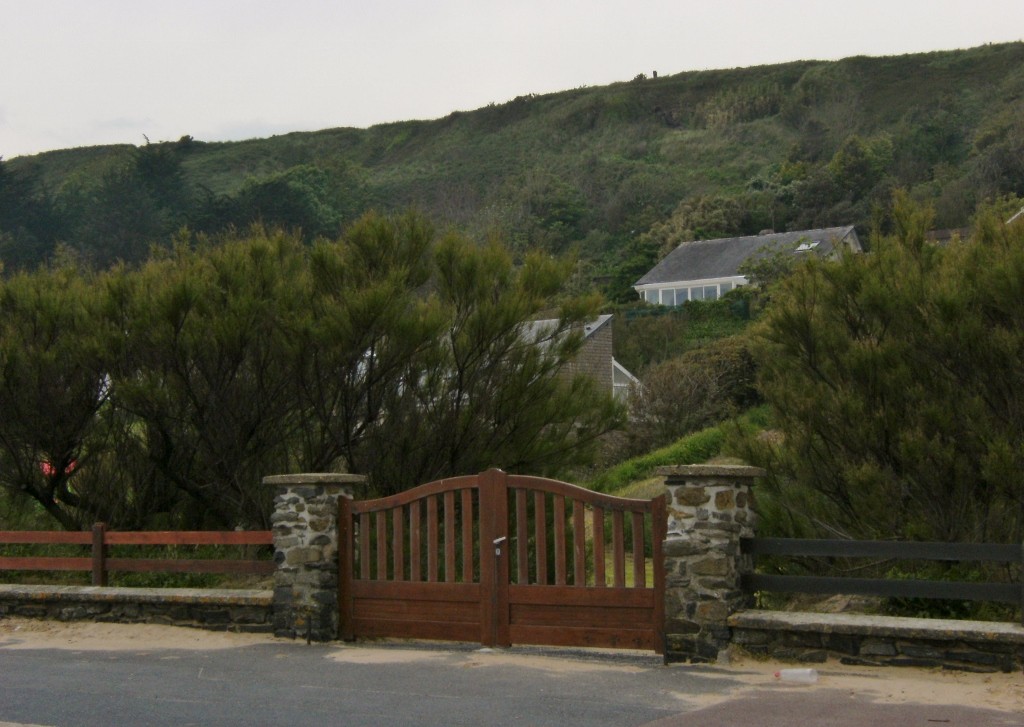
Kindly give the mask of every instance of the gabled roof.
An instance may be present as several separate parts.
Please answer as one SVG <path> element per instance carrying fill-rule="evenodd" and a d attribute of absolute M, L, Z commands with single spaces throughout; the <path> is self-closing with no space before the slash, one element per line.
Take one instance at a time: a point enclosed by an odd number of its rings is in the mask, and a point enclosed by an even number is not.
<path fill-rule="evenodd" d="M 531 340 L 536 338 L 549 337 L 557 330 L 559 319 L 541 319 L 524 323 L 522 328 L 524 337 Z M 595 333 L 604 326 L 610 322 L 612 318 L 612 314 L 603 314 L 585 324 L 583 330 L 584 340 Z"/>
<path fill-rule="evenodd" d="M 641 285 L 726 278 L 738 276 L 738 269 L 746 260 L 767 246 L 776 247 L 801 243 L 794 255 L 812 251 L 826 257 L 832 254 L 840 242 L 851 245 L 855 251 L 860 251 L 860 244 L 852 226 L 777 233 L 765 233 L 761 235 L 686 242 L 681 244 L 633 285 Z"/>

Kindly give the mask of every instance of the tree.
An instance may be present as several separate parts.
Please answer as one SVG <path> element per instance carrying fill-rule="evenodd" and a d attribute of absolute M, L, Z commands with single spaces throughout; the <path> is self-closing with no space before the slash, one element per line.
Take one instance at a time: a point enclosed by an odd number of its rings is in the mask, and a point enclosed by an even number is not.
<path fill-rule="evenodd" d="M 587 298 L 561 301 L 556 321 L 544 327 L 528 323 L 549 310 L 572 270 L 571 261 L 557 261 L 540 254 L 528 255 L 520 268 L 515 268 L 507 252 L 494 244 L 481 248 L 451 235 L 440 242 L 434 256 L 435 301 L 445 325 L 407 370 L 400 386 L 390 391 L 387 413 L 369 437 L 362 455 L 372 457 L 366 467 L 379 491 L 394 492 L 425 480 L 497 466 L 509 470 L 552 475 L 588 459 L 599 436 L 622 424 L 621 412 L 608 392 L 597 392 L 594 381 L 582 375 L 568 376 L 564 369 L 582 345 L 582 324 L 596 315 L 596 299 Z"/>
<path fill-rule="evenodd" d="M 773 445 L 764 440 L 752 446 L 751 456 L 774 471 L 770 488 L 804 527 L 865 537 L 898 537 L 944 540 L 1021 540 L 1024 508 L 1024 242 L 1024 224 L 1005 225 L 995 214 L 981 214 L 973 238 L 941 248 L 925 241 L 931 215 L 898 196 L 894 206 L 895 235 L 873 241 L 872 255 L 846 255 L 834 263 L 811 259 L 781 285 L 758 330 L 761 391 L 773 408 L 782 438 Z"/>
<path fill-rule="evenodd" d="M 516 268 L 505 251 L 452 235 L 439 239 L 424 218 L 410 213 L 397 219 L 367 214 L 342 239 L 307 247 L 296 235 L 260 230 L 216 240 L 187 236 L 137 270 L 122 265 L 96 278 L 71 267 L 14 276 L 0 288 L 0 463 L 0 482 L 11 492 L 29 494 L 65 527 L 76 527 L 101 517 L 115 526 L 268 527 L 271 492 L 260 484 L 271 473 L 341 470 L 366 474 L 379 492 L 392 492 L 428 480 L 496 466 L 550 474 L 587 458 L 598 436 L 621 422 L 621 408 L 585 378 L 567 376 L 565 365 L 580 347 L 579 325 L 596 314 L 598 299 L 561 297 L 573 263 L 531 254 Z M 530 324 L 531 319 L 558 311 L 557 322 L 545 328 Z"/>
<path fill-rule="evenodd" d="M 104 377 L 110 361 L 109 341 L 100 319 L 102 301 L 97 289 L 71 268 L 44 268 L 33 274 L 18 273 L 0 285 L 0 478 L 0 487 L 32 499 L 65 528 L 75 528 L 101 508 L 75 485 L 91 464 L 98 427 L 98 413 L 106 404 L 110 392 Z"/>
<path fill-rule="evenodd" d="M 169 257 L 151 260 L 136 273 L 124 272 L 110 281 L 110 324 L 124 334 L 112 374 L 114 403 L 136 422 L 141 450 L 166 482 L 198 504 L 204 516 L 201 525 L 268 527 L 270 494 L 259 487 L 261 476 L 293 468 L 291 447 L 296 427 L 293 378 L 297 342 L 294 333 L 307 301 L 305 260 L 300 242 L 290 236 L 254 230 L 247 239 L 225 240 L 219 246 L 190 249 L 181 241 Z"/>
<path fill-rule="evenodd" d="M 0 156 L 0 260 L 5 261 L 9 269 L 27 269 L 43 262 L 50 253 L 60 236 L 62 224 L 51 196 L 40 182 L 38 170 L 32 167 L 11 171 L 8 164 Z"/>
<path fill-rule="evenodd" d="M 434 231 L 424 219 L 412 213 L 395 219 L 372 213 L 361 218 L 340 241 L 315 243 L 310 253 L 309 319 L 302 329 L 295 376 L 301 405 L 304 459 L 316 470 L 337 467 L 364 473 L 372 468 L 370 456 L 364 453 L 364 443 L 370 432 L 391 419 L 387 411 L 392 395 L 423 366 L 420 354 L 442 332 L 444 321 L 425 293 L 430 276 L 430 254 L 434 241 Z"/>
<path fill-rule="evenodd" d="M 746 336 L 739 335 L 717 340 L 650 367 L 642 376 L 642 384 L 631 389 L 629 401 L 631 417 L 630 436 L 636 443 L 634 450 L 642 453 L 669 444 L 683 436 L 749 408 L 758 401 L 754 386 L 755 370 Z"/>
<path fill-rule="evenodd" d="M 314 249 L 314 322 L 303 350 L 302 398 L 317 424 L 306 429 L 326 437 L 312 448 L 319 452 L 315 461 L 326 464 L 339 458 L 348 470 L 367 474 L 378 493 L 399 491 L 429 479 L 471 472 L 491 466 L 553 473 L 585 457 L 598 436 L 619 424 L 621 416 L 608 395 L 597 394 L 587 378 L 567 378 L 560 373 L 582 340 L 571 330 L 597 313 L 595 298 L 563 300 L 557 325 L 541 333 L 526 324 L 553 307 L 572 269 L 572 263 L 529 254 L 517 269 L 507 253 L 494 244 L 482 247 L 451 233 L 439 241 L 423 218 L 413 215 L 390 219 L 370 214 L 360 220 L 338 244 L 323 243 Z"/>

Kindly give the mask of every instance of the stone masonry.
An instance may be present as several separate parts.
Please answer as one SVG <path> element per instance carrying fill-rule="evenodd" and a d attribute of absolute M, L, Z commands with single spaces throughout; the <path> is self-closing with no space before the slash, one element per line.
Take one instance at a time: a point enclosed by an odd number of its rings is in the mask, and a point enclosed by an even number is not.
<path fill-rule="evenodd" d="M 749 557 L 740 554 L 740 537 L 753 537 L 754 516 L 751 489 L 754 478 L 765 475 L 764 470 L 748 466 L 687 465 L 658 468 L 657 474 L 663 477 L 669 493 L 667 508 L 667 536 L 664 547 L 666 577 L 665 611 L 666 659 L 696 662 L 715 661 L 722 650 L 729 646 L 731 633 L 727 620 L 733 612 L 747 605 L 751 597 L 742 589 L 740 577 L 752 567 Z"/>
<path fill-rule="evenodd" d="M 271 591 L 231 589 L 149 588 L 0 584 L 0 619 L 7 617 L 39 618 L 62 621 L 90 621 L 120 623 L 143 623 L 193 627 L 212 630 L 265 633 L 271 631 Z"/>
<path fill-rule="evenodd" d="M 365 482 L 365 476 L 333 473 L 315 473 L 271 476 L 263 478 L 263 484 L 277 488 L 271 521 L 277 568 L 274 578 L 274 633 L 278 636 L 302 637 L 318 642 L 337 639 L 339 618 L 338 588 L 338 502 L 341 497 L 353 498 L 356 488 Z"/>

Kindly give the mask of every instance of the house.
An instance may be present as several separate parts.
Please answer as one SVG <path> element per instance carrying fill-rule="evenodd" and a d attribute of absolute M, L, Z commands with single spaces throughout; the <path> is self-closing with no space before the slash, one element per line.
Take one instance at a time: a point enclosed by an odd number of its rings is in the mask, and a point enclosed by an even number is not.
<path fill-rule="evenodd" d="M 634 284 L 634 288 L 643 300 L 649 303 L 670 306 L 680 305 L 688 300 L 712 300 L 749 281 L 738 272 L 743 263 L 752 257 L 763 253 L 765 248 L 783 249 L 792 248 L 794 255 L 816 254 L 823 257 L 834 257 L 842 247 L 861 253 L 862 248 L 853 226 L 846 226 L 811 230 L 777 233 L 766 231 L 758 235 L 686 242 L 681 244 Z"/>
<path fill-rule="evenodd" d="M 609 391 L 618 399 L 622 400 L 627 394 L 631 384 L 639 380 L 613 358 L 612 315 L 605 314 L 584 325 L 582 345 L 576 357 L 565 369 L 565 374 L 570 376 L 580 372 L 592 377 L 603 390 Z M 542 332 L 546 329 L 553 330 L 557 328 L 558 321 L 554 319 L 533 321 L 529 325 L 529 334 L 532 339 L 537 332 Z"/>

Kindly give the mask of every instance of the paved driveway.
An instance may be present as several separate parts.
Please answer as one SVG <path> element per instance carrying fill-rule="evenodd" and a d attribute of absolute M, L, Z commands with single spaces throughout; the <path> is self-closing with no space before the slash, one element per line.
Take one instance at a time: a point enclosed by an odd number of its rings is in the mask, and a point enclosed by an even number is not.
<path fill-rule="evenodd" d="M 773 680 L 770 665 L 751 662 L 738 667 L 662 666 L 656 658 L 644 655 L 529 650 L 490 651 L 472 647 L 385 645 L 369 646 L 317 645 L 246 636 L 228 647 L 204 648 L 201 640 L 230 638 L 187 631 L 198 646 L 169 648 L 164 638 L 151 647 L 144 638 L 104 650 L 103 644 L 19 639 L 18 634 L 0 633 L 0 724 L 67 725 L 347 725 L 518 725 L 541 726 L 604 725 L 661 727 L 699 725 L 763 727 L 802 725 L 922 725 L 1024 725 L 1024 692 L 1013 690 L 1021 675 L 994 675 L 986 686 L 985 678 L 887 670 L 860 675 L 825 666 L 819 684 L 786 686 Z M 979 702 L 999 709 L 978 708 Z"/>

